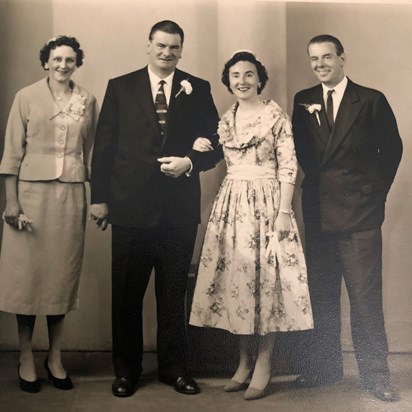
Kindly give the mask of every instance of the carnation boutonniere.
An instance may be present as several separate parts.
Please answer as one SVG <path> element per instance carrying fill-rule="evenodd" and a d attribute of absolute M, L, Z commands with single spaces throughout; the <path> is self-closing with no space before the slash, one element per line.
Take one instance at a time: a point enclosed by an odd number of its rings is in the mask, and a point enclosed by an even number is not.
<path fill-rule="evenodd" d="M 82 96 L 83 95 L 76 94 L 73 98 L 71 103 L 67 110 L 74 115 L 79 117 L 84 115 L 85 113 L 85 107 L 86 97 Z"/>
<path fill-rule="evenodd" d="M 185 92 L 186 95 L 190 95 L 192 93 L 193 89 L 191 83 L 190 83 L 187 78 L 186 80 L 182 80 L 180 83 L 181 87 L 177 94 L 176 93 L 175 98 L 176 98 L 181 94 L 179 93 Z"/>
<path fill-rule="evenodd" d="M 300 103 L 300 105 L 304 107 L 310 114 L 315 114 L 319 127 L 321 124 L 319 114 L 319 113 L 321 110 L 321 104 L 310 104 Z"/>

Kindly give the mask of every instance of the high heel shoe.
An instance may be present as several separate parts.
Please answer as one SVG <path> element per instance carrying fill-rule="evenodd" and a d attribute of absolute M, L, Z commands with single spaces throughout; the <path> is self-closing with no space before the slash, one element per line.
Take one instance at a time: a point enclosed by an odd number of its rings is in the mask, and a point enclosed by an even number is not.
<path fill-rule="evenodd" d="M 37 379 L 34 381 L 28 381 L 24 379 L 20 376 L 20 363 L 18 363 L 17 372 L 18 372 L 19 386 L 21 390 L 30 393 L 37 393 L 41 390 L 41 385 L 39 379 L 35 378 Z"/>
<path fill-rule="evenodd" d="M 223 389 L 226 392 L 237 392 L 242 390 L 246 388 L 247 386 L 246 382 L 241 383 L 233 379 L 230 379 L 226 384 Z"/>
<path fill-rule="evenodd" d="M 268 383 L 263 389 L 259 389 L 249 386 L 248 388 L 244 394 L 244 399 L 247 400 L 253 400 L 260 399 L 266 396 L 267 392 L 268 392 L 269 382 Z"/>
<path fill-rule="evenodd" d="M 56 378 L 52 373 L 49 367 L 48 362 L 48 358 L 47 356 L 44 362 L 44 367 L 47 373 L 48 377 L 48 378 L 53 384 L 55 388 L 63 390 L 69 390 L 73 389 L 73 385 L 72 381 L 68 375 L 66 375 L 66 377 L 62 379 L 60 378 Z"/>
<path fill-rule="evenodd" d="M 246 389 L 247 385 L 246 381 L 247 381 L 251 374 L 252 370 L 250 370 L 247 375 L 244 381 L 240 382 L 234 379 L 233 378 L 229 380 L 223 388 L 225 392 L 237 392 Z"/>

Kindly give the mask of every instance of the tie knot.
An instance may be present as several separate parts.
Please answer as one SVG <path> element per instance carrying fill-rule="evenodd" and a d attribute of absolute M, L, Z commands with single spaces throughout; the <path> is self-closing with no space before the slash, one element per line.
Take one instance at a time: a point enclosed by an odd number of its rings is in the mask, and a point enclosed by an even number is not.
<path fill-rule="evenodd" d="M 164 84 L 166 84 L 166 81 L 162 80 L 160 80 L 159 83 L 159 88 L 163 88 Z"/>
<path fill-rule="evenodd" d="M 333 89 L 330 90 L 329 89 L 327 93 L 328 97 L 332 96 L 332 94 L 336 91 Z"/>

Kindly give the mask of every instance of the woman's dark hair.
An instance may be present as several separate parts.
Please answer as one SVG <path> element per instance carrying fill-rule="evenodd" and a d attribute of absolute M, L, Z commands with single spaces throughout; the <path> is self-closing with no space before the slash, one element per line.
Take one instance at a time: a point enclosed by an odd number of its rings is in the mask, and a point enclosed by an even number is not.
<path fill-rule="evenodd" d="M 253 53 L 246 51 L 241 51 L 234 54 L 226 63 L 223 70 L 222 74 L 221 79 L 223 83 L 232 94 L 233 92 L 230 87 L 229 75 L 229 71 L 232 66 L 241 61 L 246 61 L 251 63 L 255 65 L 259 79 L 260 85 L 257 89 L 257 93 L 260 94 L 264 88 L 268 80 L 268 76 L 267 71 L 264 65 L 257 59 Z"/>
<path fill-rule="evenodd" d="M 68 46 L 72 48 L 76 54 L 76 66 L 79 67 L 83 64 L 84 53 L 80 46 L 80 45 L 76 38 L 63 35 L 58 36 L 49 40 L 43 47 L 40 51 L 40 58 L 41 64 L 46 71 L 45 65 L 48 61 L 50 56 L 50 51 L 60 46 Z"/>

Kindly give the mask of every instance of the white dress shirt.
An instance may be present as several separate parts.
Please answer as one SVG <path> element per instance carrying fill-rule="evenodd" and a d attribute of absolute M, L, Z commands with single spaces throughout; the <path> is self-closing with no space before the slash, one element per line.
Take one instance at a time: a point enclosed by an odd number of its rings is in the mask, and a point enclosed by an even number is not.
<path fill-rule="evenodd" d="M 165 82 L 164 87 L 164 91 L 166 99 L 167 105 L 169 106 L 172 88 L 174 73 L 174 71 L 168 76 L 166 78 L 162 79 L 159 77 L 155 74 L 149 64 L 148 69 L 148 71 L 150 82 L 153 100 L 155 103 L 155 99 L 159 89 L 159 82 L 162 80 Z"/>
<path fill-rule="evenodd" d="M 335 121 L 338 111 L 339 107 L 343 97 L 348 81 L 347 77 L 345 76 L 341 82 L 334 87 L 333 88 L 329 88 L 322 84 L 323 92 L 323 96 L 325 107 L 327 106 L 327 95 L 328 91 L 333 89 L 335 93 L 332 93 L 333 107 L 333 116 Z"/>
<path fill-rule="evenodd" d="M 174 71 L 168 76 L 166 78 L 162 79 L 159 77 L 155 74 L 149 64 L 148 71 L 151 88 L 153 101 L 154 103 L 159 89 L 159 82 L 162 80 L 165 82 L 163 89 L 165 94 L 166 100 L 168 106 L 170 105 L 170 101 L 172 88 L 173 83 Z M 190 165 L 189 170 L 185 172 L 186 176 L 190 177 L 190 174 L 193 169 L 193 165 L 191 160 L 189 157 L 185 156 L 189 161 Z"/>

